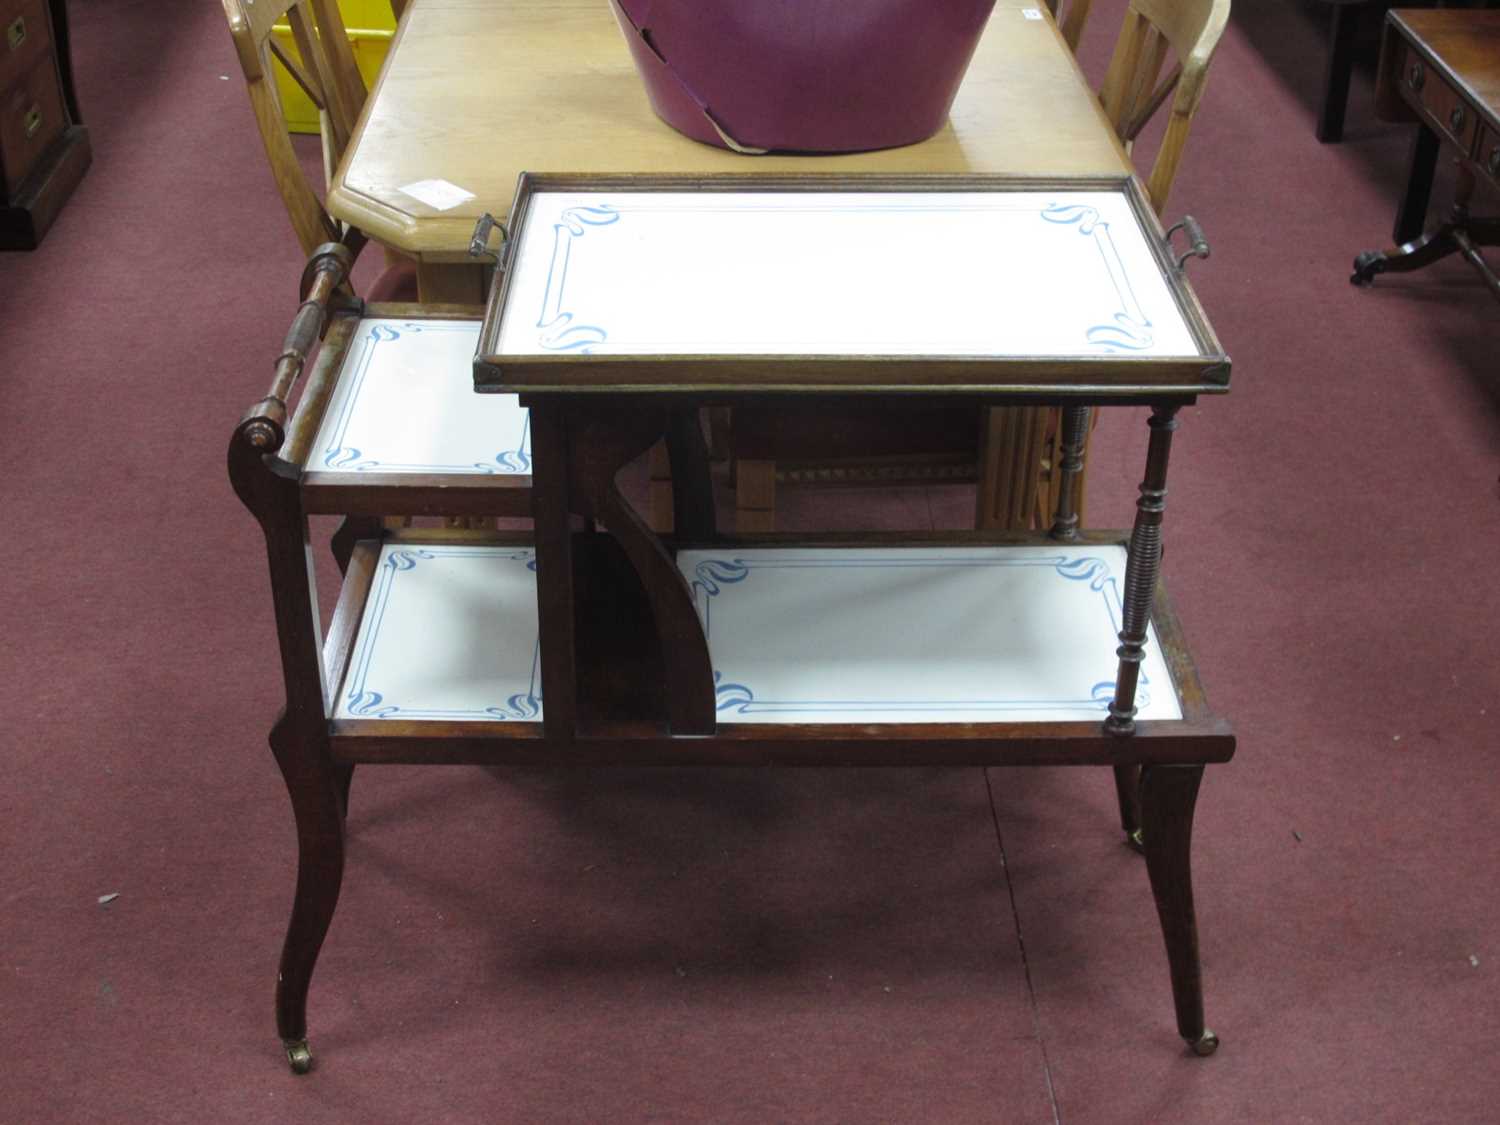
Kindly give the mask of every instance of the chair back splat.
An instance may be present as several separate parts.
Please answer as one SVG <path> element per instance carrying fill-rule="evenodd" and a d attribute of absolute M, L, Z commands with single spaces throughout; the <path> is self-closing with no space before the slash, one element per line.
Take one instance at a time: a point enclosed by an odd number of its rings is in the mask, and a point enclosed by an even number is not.
<path fill-rule="evenodd" d="M 222 0 L 254 113 L 275 181 L 304 252 L 310 254 L 323 243 L 340 240 L 345 233 L 323 206 L 323 192 L 309 182 L 293 148 L 273 70 L 273 60 L 281 64 L 319 110 L 326 182 L 344 152 L 367 95 L 335 0 Z M 273 25 L 284 19 L 291 30 L 296 54 L 284 49 L 273 35 Z"/>
<path fill-rule="evenodd" d="M 1159 215 L 1163 210 L 1183 154 L 1192 119 L 1202 98 L 1210 63 L 1229 18 L 1230 0 L 1131 0 L 1099 95 L 1106 114 L 1127 149 L 1159 109 L 1170 99 L 1170 122 L 1147 181 L 1148 196 Z M 1174 64 L 1163 73 L 1170 54 Z"/>

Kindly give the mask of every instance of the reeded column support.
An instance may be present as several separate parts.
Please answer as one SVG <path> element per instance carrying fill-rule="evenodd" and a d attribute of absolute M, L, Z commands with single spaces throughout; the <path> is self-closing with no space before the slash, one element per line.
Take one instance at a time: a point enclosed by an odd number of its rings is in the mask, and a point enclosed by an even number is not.
<path fill-rule="evenodd" d="M 1173 431 L 1177 428 L 1178 405 L 1152 407 L 1146 471 L 1140 489 L 1126 572 L 1116 689 L 1104 727 L 1109 733 L 1122 736 L 1134 734 L 1135 700 L 1162 551 L 1161 527 L 1165 504 L 1167 471 Z"/>
<path fill-rule="evenodd" d="M 1057 501 L 1054 519 L 1049 533 L 1051 538 L 1062 541 L 1076 541 L 1079 537 L 1079 518 L 1075 502 L 1077 490 L 1076 483 L 1084 467 L 1083 451 L 1088 432 L 1091 412 L 1089 406 L 1067 406 L 1062 409 L 1062 457 L 1058 468 Z"/>

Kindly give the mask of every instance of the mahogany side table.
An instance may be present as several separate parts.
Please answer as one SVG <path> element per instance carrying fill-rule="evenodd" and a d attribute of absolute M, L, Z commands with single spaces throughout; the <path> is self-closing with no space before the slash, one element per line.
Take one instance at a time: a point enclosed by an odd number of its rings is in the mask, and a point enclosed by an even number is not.
<path fill-rule="evenodd" d="M 1471 217 L 1468 206 L 1478 178 L 1500 188 L 1500 11 L 1453 9 L 1407 9 L 1388 12 L 1382 48 L 1377 90 L 1379 112 L 1385 120 L 1417 122 L 1407 187 L 1397 212 L 1393 234 L 1396 247 L 1362 252 L 1356 257 L 1351 283 L 1368 286 L 1379 273 L 1413 271 L 1458 252 L 1475 268 L 1492 293 L 1500 298 L 1500 282 L 1478 248 L 1500 243 L 1500 219 Z M 1444 147 L 1454 155 L 1458 168 L 1458 181 L 1447 221 L 1423 234 L 1437 157 Z"/>

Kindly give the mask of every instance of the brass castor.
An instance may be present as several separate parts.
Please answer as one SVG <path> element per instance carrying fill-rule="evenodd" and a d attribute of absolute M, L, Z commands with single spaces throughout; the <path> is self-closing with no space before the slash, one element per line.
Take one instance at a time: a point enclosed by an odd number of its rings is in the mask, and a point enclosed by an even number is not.
<path fill-rule="evenodd" d="M 283 1045 L 291 1068 L 294 1074 L 305 1075 L 311 1070 L 313 1062 L 307 1039 L 283 1040 Z"/>
<path fill-rule="evenodd" d="M 1367 286 L 1371 284 L 1377 274 L 1385 271 L 1387 262 L 1385 253 L 1376 249 L 1360 253 L 1354 260 L 1354 271 L 1350 279 L 1351 284 L 1358 286 Z"/>
<path fill-rule="evenodd" d="M 1138 853 L 1144 855 L 1144 844 L 1143 831 L 1140 827 L 1126 832 L 1126 845 Z"/>
<path fill-rule="evenodd" d="M 1202 1034 L 1195 1040 L 1188 1041 L 1190 1047 L 1194 1054 L 1200 1057 L 1208 1057 L 1215 1053 L 1220 1044 L 1218 1037 L 1209 1029 L 1205 1028 Z"/>

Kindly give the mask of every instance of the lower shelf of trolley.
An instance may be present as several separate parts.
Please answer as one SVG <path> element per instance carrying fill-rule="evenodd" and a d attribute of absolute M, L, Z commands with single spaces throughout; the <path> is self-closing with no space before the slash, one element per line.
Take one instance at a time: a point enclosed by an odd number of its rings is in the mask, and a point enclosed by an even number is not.
<path fill-rule="evenodd" d="M 534 549 L 525 541 L 504 535 L 404 532 L 359 545 L 327 644 L 335 757 L 348 761 L 450 761 L 582 764 L 1002 764 L 1224 760 L 1234 752 L 1228 725 L 1210 714 L 1164 590 L 1159 588 L 1137 695 L 1136 733 L 1122 738 L 1102 730 L 1114 692 L 1126 557 L 1123 533 L 1094 533 L 1066 545 L 1035 535 L 982 543 L 969 536 L 768 538 L 682 547 L 675 556 L 704 628 L 713 669 L 717 727 L 714 735 L 673 736 L 665 719 L 666 682 L 644 597 L 611 539 L 597 532 L 576 537 L 578 721 L 566 739 L 546 734 Z"/>

